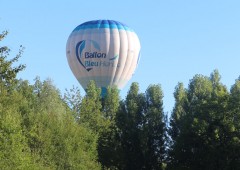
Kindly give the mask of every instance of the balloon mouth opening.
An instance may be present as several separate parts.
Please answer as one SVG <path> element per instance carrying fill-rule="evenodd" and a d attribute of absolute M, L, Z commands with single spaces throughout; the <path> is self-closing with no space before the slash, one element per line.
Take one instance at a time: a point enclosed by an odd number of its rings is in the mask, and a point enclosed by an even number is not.
<path fill-rule="evenodd" d="M 107 88 L 105 87 L 101 87 L 101 97 L 104 98 L 106 96 L 107 92 Z"/>
<path fill-rule="evenodd" d="M 105 87 L 101 87 L 101 93 L 100 95 L 102 98 L 106 98 L 105 97 L 107 94 L 107 88 Z M 85 90 L 86 93 L 87 91 L 87 89 L 83 89 Z"/>

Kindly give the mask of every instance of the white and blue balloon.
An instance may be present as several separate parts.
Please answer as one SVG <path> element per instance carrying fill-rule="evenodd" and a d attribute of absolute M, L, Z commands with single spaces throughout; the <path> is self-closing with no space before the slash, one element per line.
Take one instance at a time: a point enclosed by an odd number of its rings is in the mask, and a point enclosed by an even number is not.
<path fill-rule="evenodd" d="M 66 47 L 66 53 L 69 65 L 73 73 L 77 79 L 85 90 L 90 80 L 94 80 L 96 83 L 96 85 L 102 89 L 102 96 L 106 95 L 106 87 L 115 85 L 119 89 L 123 88 L 124 85 L 129 81 L 133 74 L 137 66 L 139 60 L 140 52 L 140 43 L 138 37 L 134 31 L 126 25 L 116 21 L 110 20 L 96 20 L 92 21 L 86 22 L 78 26 L 73 30 L 68 39 Z"/>

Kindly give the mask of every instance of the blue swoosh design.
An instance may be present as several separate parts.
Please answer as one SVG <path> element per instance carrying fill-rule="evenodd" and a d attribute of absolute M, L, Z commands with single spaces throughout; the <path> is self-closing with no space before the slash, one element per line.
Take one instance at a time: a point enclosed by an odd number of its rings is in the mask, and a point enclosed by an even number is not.
<path fill-rule="evenodd" d="M 110 60 L 116 60 L 114 59 L 118 58 L 119 55 L 115 55 L 115 56 L 109 59 Z"/>
<path fill-rule="evenodd" d="M 85 40 L 78 42 L 76 46 L 76 53 L 77 59 L 82 66 L 88 71 L 89 71 L 93 68 L 86 68 L 82 62 L 81 60 L 82 52 L 85 47 Z M 80 56 L 79 54 L 80 52 Z"/>
<path fill-rule="evenodd" d="M 81 41 L 77 43 L 76 48 L 76 55 L 78 60 L 81 65 L 85 68 L 85 67 L 81 61 L 80 57 L 81 57 L 82 50 L 84 49 L 85 45 L 85 41 Z M 79 48 L 80 46 L 80 51 L 79 49 L 80 52 L 80 56 L 78 50 Z"/>

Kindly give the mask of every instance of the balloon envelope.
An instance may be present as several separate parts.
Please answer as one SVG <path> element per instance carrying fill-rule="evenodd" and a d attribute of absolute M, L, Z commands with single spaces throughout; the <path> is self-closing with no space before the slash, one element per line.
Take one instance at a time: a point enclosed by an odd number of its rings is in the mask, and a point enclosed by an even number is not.
<path fill-rule="evenodd" d="M 108 86 L 115 86 L 120 89 L 127 83 L 132 76 L 137 66 L 140 54 L 140 43 L 138 38 L 135 32 L 130 28 L 124 24 L 116 21 L 110 20 L 96 20 L 92 21 L 86 22 L 78 26 L 73 30 L 68 39 L 66 47 L 66 53 L 69 65 L 73 73 L 77 79 L 85 90 L 90 80 L 94 80 L 97 86 L 102 88 L 102 92 L 105 93 Z"/>

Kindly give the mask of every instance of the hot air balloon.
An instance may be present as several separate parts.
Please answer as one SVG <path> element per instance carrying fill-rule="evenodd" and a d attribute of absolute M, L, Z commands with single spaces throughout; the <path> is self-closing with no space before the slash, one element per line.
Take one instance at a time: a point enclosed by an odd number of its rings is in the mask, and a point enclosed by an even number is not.
<path fill-rule="evenodd" d="M 117 21 L 109 20 L 95 20 L 86 22 L 78 26 L 73 30 L 68 39 L 66 47 L 66 54 L 68 61 L 70 67 L 72 71 L 76 78 L 85 90 L 90 80 L 94 80 L 97 86 L 102 89 L 102 96 L 106 95 L 106 87 L 115 85 L 119 89 L 123 88 L 124 85 L 129 81 L 133 74 L 137 66 L 139 60 L 140 52 L 140 43 L 138 37 L 134 31 L 128 26 Z"/>

